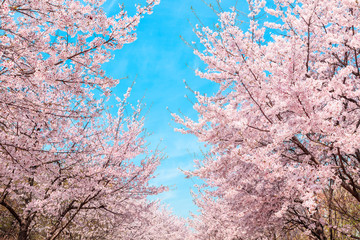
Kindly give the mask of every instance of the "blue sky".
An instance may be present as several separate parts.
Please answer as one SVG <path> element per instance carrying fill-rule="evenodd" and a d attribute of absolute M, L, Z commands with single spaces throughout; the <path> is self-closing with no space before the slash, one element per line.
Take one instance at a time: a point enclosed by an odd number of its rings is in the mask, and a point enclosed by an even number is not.
<path fill-rule="evenodd" d="M 115 51 L 115 58 L 104 66 L 106 73 L 111 76 L 117 78 L 129 77 L 123 81 L 112 91 L 121 97 L 125 90 L 135 80 L 130 100 L 134 101 L 143 98 L 147 108 L 145 127 L 152 135 L 147 139 L 154 148 L 160 143 L 160 147 L 164 149 L 167 159 L 163 161 L 157 172 L 159 177 L 152 182 L 170 186 L 170 191 L 157 196 L 173 210 L 175 214 L 184 217 L 189 217 L 189 211 L 195 212 L 196 208 L 192 201 L 189 188 L 200 181 L 195 179 L 186 179 L 179 169 L 187 170 L 192 169 L 194 156 L 201 156 L 200 150 L 203 144 L 199 143 L 195 137 L 190 135 L 183 135 L 173 130 L 176 124 L 172 121 L 169 110 L 176 113 L 181 112 L 194 119 L 198 118 L 191 104 L 184 96 L 192 93 L 185 88 L 184 79 L 195 90 L 204 93 L 215 92 L 216 86 L 209 81 L 196 77 L 193 70 L 201 66 L 201 61 L 193 54 L 192 50 L 180 39 L 180 35 L 189 42 L 197 40 L 189 21 L 194 25 L 199 22 L 191 10 L 191 6 L 203 23 L 211 26 L 216 23 L 217 17 L 201 0 L 162 0 L 160 5 L 156 6 L 152 15 L 146 15 L 142 20 L 137 31 L 137 39 L 134 43 L 126 45 L 119 51 Z M 103 7 L 111 15 L 118 11 L 117 4 L 124 3 L 127 10 L 131 13 L 134 9 L 135 0 L 108 0 Z M 225 11 L 232 5 L 224 6 Z M 236 1 L 227 1 L 233 3 Z"/>

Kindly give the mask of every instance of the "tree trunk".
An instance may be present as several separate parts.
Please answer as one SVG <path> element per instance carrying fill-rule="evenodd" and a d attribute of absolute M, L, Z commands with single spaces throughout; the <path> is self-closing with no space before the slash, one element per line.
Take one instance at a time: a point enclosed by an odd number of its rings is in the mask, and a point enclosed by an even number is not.
<path fill-rule="evenodd" d="M 27 240 L 27 229 L 21 229 L 20 227 L 20 232 L 19 232 L 17 240 Z"/>
<path fill-rule="evenodd" d="M 21 226 L 20 224 L 20 229 L 17 240 L 28 240 L 28 232 L 29 224 L 22 224 Z"/>

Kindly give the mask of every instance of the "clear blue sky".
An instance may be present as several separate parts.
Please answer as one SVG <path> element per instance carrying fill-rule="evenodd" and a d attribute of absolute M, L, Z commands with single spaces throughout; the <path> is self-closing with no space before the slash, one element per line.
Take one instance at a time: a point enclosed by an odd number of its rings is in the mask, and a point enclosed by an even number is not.
<path fill-rule="evenodd" d="M 198 21 L 191 10 L 191 5 L 204 24 L 212 26 L 217 20 L 216 15 L 200 0 L 161 0 L 161 4 L 155 7 L 153 15 L 146 15 L 142 20 L 137 31 L 137 39 L 134 43 L 126 45 L 119 51 L 115 52 L 115 58 L 103 67 L 108 75 L 117 78 L 129 77 L 122 81 L 113 92 L 121 97 L 126 88 L 135 80 L 135 84 L 131 96 L 132 102 L 145 96 L 145 102 L 149 111 L 146 116 L 145 128 L 152 134 L 148 139 L 153 147 L 160 144 L 168 158 L 163 161 L 157 172 L 160 176 L 153 182 L 170 186 L 170 191 L 159 196 L 161 200 L 171 208 L 175 214 L 184 217 L 189 217 L 189 211 L 197 211 L 190 194 L 190 189 L 197 180 L 193 179 L 186 179 L 179 169 L 189 170 L 193 168 L 193 159 L 196 154 L 201 157 L 200 149 L 203 145 L 198 142 L 194 136 L 180 134 L 174 131 L 175 124 L 172 120 L 167 107 L 173 112 L 179 113 L 179 110 L 186 115 L 196 119 L 196 113 L 192 108 L 192 104 L 184 97 L 191 94 L 185 87 L 183 80 L 187 81 L 191 88 L 197 91 L 210 93 L 217 89 L 209 81 L 196 77 L 193 70 L 201 66 L 201 61 L 193 54 L 191 49 L 180 39 L 180 35 L 189 42 L 197 40 L 189 21 L 195 25 Z M 108 0 L 103 8 L 111 15 L 117 12 L 119 3 L 124 3 L 126 8 L 130 13 L 134 11 L 134 5 L 137 0 Z M 230 5 L 224 7 L 225 11 L 236 1 L 227 1 Z"/>

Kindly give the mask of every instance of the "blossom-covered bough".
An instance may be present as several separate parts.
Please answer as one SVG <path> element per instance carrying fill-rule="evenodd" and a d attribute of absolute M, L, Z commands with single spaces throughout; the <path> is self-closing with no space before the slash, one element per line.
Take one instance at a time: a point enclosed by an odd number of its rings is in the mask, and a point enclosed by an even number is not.
<path fill-rule="evenodd" d="M 262 0 L 248 1 L 250 7 L 248 31 L 243 31 L 238 24 L 238 9 L 220 13 L 218 29 L 212 30 L 207 27 L 198 28 L 196 32 L 205 50 L 194 50 L 207 67 L 204 71 L 196 71 L 199 76 L 219 84 L 219 91 L 212 96 L 196 94 L 198 102 L 194 106 L 200 118 L 196 121 L 174 115 L 175 120 L 185 127 L 179 131 L 195 135 L 211 148 L 196 170 L 189 174 L 205 179 L 206 185 L 196 200 L 201 213 L 194 221 L 198 239 L 250 239 L 263 238 L 276 239 L 282 236 L 297 238 L 295 230 L 316 239 L 360 239 L 360 136 L 359 132 L 360 120 L 360 3 L 355 0 L 276 0 L 268 5 Z"/>
<path fill-rule="evenodd" d="M 148 150 L 145 145 L 143 123 L 140 106 L 131 107 L 126 103 L 130 90 L 126 93 L 122 99 L 118 98 L 118 112 L 116 117 L 107 111 L 105 103 L 111 94 L 111 88 L 118 84 L 118 80 L 107 77 L 100 66 L 112 58 L 111 52 L 136 39 L 135 30 L 142 16 L 150 13 L 159 0 L 147 0 L 143 6 L 138 5 L 136 14 L 130 17 L 124 9 L 112 17 L 107 17 L 101 6 L 105 2 L 100 0 L 2 0 L 0 4 L 0 214 L 0 237 L 10 238 L 14 237 L 20 240 L 35 239 L 126 239 L 124 233 L 130 232 L 136 223 L 148 223 L 156 216 L 162 214 L 158 206 L 148 202 L 145 197 L 162 192 L 166 188 L 151 186 L 149 182 L 162 157 L 161 152 Z M 146 229 L 143 234 L 142 239 L 146 239 Z M 173 226 L 168 224 L 169 229 Z"/>

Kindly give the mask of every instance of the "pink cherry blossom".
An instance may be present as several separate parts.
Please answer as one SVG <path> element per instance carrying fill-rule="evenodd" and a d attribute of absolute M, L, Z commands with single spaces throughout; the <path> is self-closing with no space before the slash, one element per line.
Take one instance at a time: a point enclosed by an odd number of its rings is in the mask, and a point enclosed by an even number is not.
<path fill-rule="evenodd" d="M 197 75 L 219 84 L 219 91 L 211 97 L 196 92 L 198 102 L 193 106 L 200 116 L 198 120 L 184 119 L 174 115 L 175 120 L 184 126 L 181 132 L 193 134 L 209 146 L 210 150 L 196 170 L 187 174 L 202 178 L 205 182 L 196 197 L 196 202 L 201 211 L 199 216 L 195 216 L 194 225 L 197 231 L 197 239 L 256 239 L 269 237 L 268 232 L 276 232 L 296 221 L 316 239 L 326 239 L 318 207 L 320 194 L 330 189 L 344 189 L 359 204 L 360 198 L 359 103 L 360 51 L 359 46 L 360 10 L 358 1 L 328 0 L 324 1 L 308 0 L 291 1 L 287 0 L 276 0 L 273 7 L 267 7 L 264 0 L 250 0 L 249 27 L 245 32 L 236 20 L 238 13 L 236 9 L 218 14 L 220 30 L 212 30 L 206 26 L 195 30 L 203 46 L 203 50 L 194 49 L 194 53 L 205 63 L 207 69 L 195 71 Z M 353 228 L 353 235 L 358 236 L 359 231 Z M 265 12 L 270 16 L 264 20 Z"/>
<path fill-rule="evenodd" d="M 141 18 L 152 10 L 159 0 L 148 0 L 144 6 L 139 5 L 134 16 L 129 16 L 124 9 L 112 17 L 107 17 L 101 6 L 104 1 L 50 0 L 5 0 L 0 2 L 0 46 L 1 50 L 0 61 L 0 198 L 1 212 L 13 220 L 18 240 L 38 238 L 51 240 L 56 239 L 130 239 L 131 233 L 140 234 L 136 239 L 149 239 L 148 235 L 158 239 L 161 235 L 169 239 L 184 239 L 187 232 L 186 223 L 154 203 L 148 202 L 147 197 L 167 190 L 162 186 L 152 186 L 149 182 L 154 176 L 154 172 L 163 157 L 160 151 L 150 151 L 147 147 L 140 105 L 131 107 L 126 103 L 131 89 L 122 98 L 118 98 L 118 112 L 116 116 L 107 112 L 105 103 L 111 94 L 111 88 L 118 84 L 118 80 L 107 76 L 100 67 L 112 57 L 111 50 L 121 49 L 124 44 L 133 42 L 136 38 L 135 30 Z"/>

